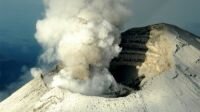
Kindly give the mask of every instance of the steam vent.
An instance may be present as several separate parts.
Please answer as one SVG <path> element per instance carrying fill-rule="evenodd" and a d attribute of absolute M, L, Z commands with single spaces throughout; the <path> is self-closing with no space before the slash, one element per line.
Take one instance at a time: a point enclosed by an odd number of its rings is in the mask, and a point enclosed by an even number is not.
<path fill-rule="evenodd" d="M 62 88 L 57 87 L 53 88 L 49 88 L 46 80 L 50 81 L 46 75 L 41 75 L 35 78 L 13 94 L 11 96 L 0 103 L 0 112 L 199 112 L 200 110 L 200 37 L 199 37 L 173 25 L 165 24 L 157 24 L 139 28 L 133 28 L 121 33 L 121 44 L 122 50 L 118 57 L 112 60 L 110 64 L 109 70 L 114 77 L 121 89 L 120 91 L 114 92 L 104 96 L 95 96 L 83 95 L 78 93 L 74 93 Z M 53 76 L 62 68 L 62 64 L 59 64 L 48 73 L 45 73 L 49 76 Z"/>

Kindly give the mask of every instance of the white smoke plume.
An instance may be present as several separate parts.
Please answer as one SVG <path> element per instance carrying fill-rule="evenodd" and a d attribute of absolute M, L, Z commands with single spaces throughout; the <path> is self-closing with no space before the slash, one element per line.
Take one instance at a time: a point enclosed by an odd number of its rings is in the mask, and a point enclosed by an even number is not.
<path fill-rule="evenodd" d="M 127 7 L 129 0 L 45 0 L 44 2 L 46 7 L 45 18 L 37 22 L 37 27 L 36 38 L 45 50 L 41 57 L 44 62 L 48 65 L 49 64 L 62 63 L 64 68 L 54 75 L 51 82 L 49 84 L 50 87 L 59 87 L 67 89 L 73 92 L 78 92 L 83 94 L 92 95 L 100 95 L 111 90 L 117 91 L 119 89 L 113 77 L 108 70 L 109 64 L 112 59 L 117 56 L 121 50 L 119 46 L 120 40 L 120 31 L 123 25 L 130 13 Z"/>

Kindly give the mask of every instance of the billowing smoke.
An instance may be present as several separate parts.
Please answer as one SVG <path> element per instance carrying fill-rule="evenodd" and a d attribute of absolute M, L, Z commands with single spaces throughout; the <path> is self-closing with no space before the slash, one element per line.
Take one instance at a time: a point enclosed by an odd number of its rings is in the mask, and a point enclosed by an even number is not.
<path fill-rule="evenodd" d="M 51 87 L 59 87 L 67 89 L 73 92 L 78 92 L 83 94 L 92 95 L 100 95 L 109 92 L 114 91 L 118 91 L 118 86 L 113 77 L 108 70 L 109 64 L 112 59 L 117 56 L 121 50 L 119 46 L 120 40 L 120 31 L 124 22 L 129 14 L 126 4 L 127 5 L 129 1 L 125 0 L 45 0 L 44 2 L 46 7 L 45 18 L 37 22 L 37 29 L 36 38 L 41 45 L 44 49 L 44 53 L 42 54 L 41 58 L 47 66 L 52 64 L 61 63 L 63 67 L 60 71 L 53 76 L 52 79 L 48 85 Z"/>

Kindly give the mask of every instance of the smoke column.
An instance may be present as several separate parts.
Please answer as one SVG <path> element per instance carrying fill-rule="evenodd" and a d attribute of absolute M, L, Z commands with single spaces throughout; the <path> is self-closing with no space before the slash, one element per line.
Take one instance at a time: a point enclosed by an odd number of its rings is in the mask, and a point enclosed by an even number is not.
<path fill-rule="evenodd" d="M 37 31 L 35 36 L 38 42 L 40 43 L 44 50 L 44 53 L 40 56 L 47 66 L 50 64 L 62 63 L 63 69 L 54 75 L 48 85 L 51 87 L 60 87 L 71 91 L 80 93 L 88 95 L 100 95 L 106 93 L 110 91 L 118 91 L 118 87 L 113 77 L 108 70 L 109 64 L 112 59 L 117 56 L 121 50 L 119 46 L 120 40 L 120 31 L 124 22 L 125 22 L 130 13 L 127 8 L 128 0 L 46 0 L 44 1 L 46 9 L 44 19 L 38 21 L 36 27 L 37 25 Z"/>

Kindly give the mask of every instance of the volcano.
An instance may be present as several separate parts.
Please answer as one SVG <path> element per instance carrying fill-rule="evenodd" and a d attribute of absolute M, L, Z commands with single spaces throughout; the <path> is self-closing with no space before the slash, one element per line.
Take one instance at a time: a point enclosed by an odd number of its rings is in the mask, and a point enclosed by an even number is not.
<path fill-rule="evenodd" d="M 13 94 L 11 96 L 0 103 L 0 111 L 3 112 L 95 112 L 161 112 L 199 112 L 200 110 L 200 56 L 200 37 L 173 25 L 161 23 L 139 28 L 133 28 L 121 33 L 121 44 L 122 50 L 118 57 L 117 57 L 111 61 L 109 69 L 117 82 L 123 88 L 117 93 L 110 93 L 110 95 L 106 97 L 98 96 L 88 96 L 77 93 L 74 93 L 62 88 L 49 88 L 46 86 L 45 75 L 41 75 L 35 78 Z M 59 63 L 53 70 L 47 74 L 52 75 L 60 70 L 62 67 Z"/>

